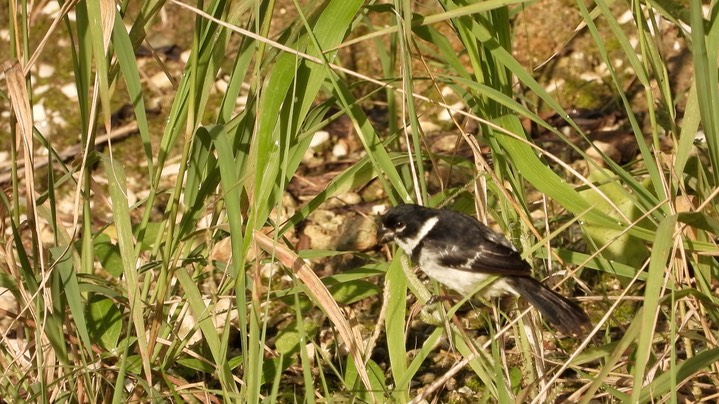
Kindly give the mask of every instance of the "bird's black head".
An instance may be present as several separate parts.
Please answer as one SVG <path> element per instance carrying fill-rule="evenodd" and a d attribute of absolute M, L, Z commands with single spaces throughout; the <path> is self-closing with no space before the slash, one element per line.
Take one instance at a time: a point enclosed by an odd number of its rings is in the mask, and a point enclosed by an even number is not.
<path fill-rule="evenodd" d="M 378 232 L 378 237 L 380 242 L 384 243 L 392 241 L 396 239 L 404 239 L 411 238 L 417 234 L 420 228 L 429 217 L 436 216 L 436 211 L 428 208 L 413 204 L 404 204 L 392 208 L 381 217 L 381 222 Z"/>

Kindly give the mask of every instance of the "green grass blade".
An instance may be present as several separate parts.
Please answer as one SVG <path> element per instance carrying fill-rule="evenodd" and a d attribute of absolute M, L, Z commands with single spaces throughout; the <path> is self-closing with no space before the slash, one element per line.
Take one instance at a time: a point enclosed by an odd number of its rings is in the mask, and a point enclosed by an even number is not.
<path fill-rule="evenodd" d="M 633 372 L 634 386 L 644 386 L 645 372 L 652 349 L 655 327 L 659 310 L 659 304 L 660 292 L 666 277 L 671 277 L 670 271 L 673 266 L 667 266 L 675 241 L 675 232 L 677 220 L 677 216 L 669 216 L 658 227 L 655 241 L 653 247 L 648 272 L 648 279 L 645 287 L 644 302 L 642 316 L 635 317 L 635 322 L 639 322 L 642 331 L 639 335 L 637 345 L 636 365 Z M 642 391 L 640 388 L 634 388 L 632 395 L 632 401 L 637 402 Z"/>
<path fill-rule="evenodd" d="M 719 167 L 719 91 L 715 84 L 719 82 L 718 63 L 717 58 L 719 54 L 718 23 L 710 24 L 710 30 L 707 34 L 704 27 L 705 21 L 703 14 L 703 6 L 701 0 L 692 0 L 690 4 L 691 14 L 691 36 L 693 50 L 692 54 L 695 68 L 695 78 L 698 91 L 699 109 L 712 163 L 712 167 Z M 719 182 L 714 172 L 714 182 Z M 716 20 L 716 12 L 712 16 Z"/>
<path fill-rule="evenodd" d="M 145 358 L 150 358 L 144 316 L 145 306 L 144 302 L 145 298 L 137 286 L 141 284 L 141 278 L 137 271 L 135 249 L 132 229 L 130 221 L 130 213 L 128 204 L 125 172 L 122 165 L 103 154 L 101 157 L 108 175 L 108 184 L 115 224 L 117 231 L 118 243 L 122 259 L 124 279 L 127 292 L 131 323 L 135 330 L 138 337 L 137 342 L 140 355 Z M 143 369 L 147 381 L 152 382 L 152 375 L 149 361 L 142 361 Z"/>
<path fill-rule="evenodd" d="M 138 67 L 135 58 L 135 53 L 129 36 L 125 28 L 120 14 L 116 12 L 112 38 L 115 53 L 121 70 L 134 111 L 145 153 L 146 160 L 148 164 L 148 177 L 152 178 L 154 174 L 153 152 L 148 121 Z"/>
<path fill-rule="evenodd" d="M 397 402 L 406 402 L 409 398 L 409 383 L 412 377 L 408 373 L 408 364 L 406 346 L 405 326 L 407 299 L 407 282 L 402 265 L 402 255 L 398 253 L 388 267 L 384 285 L 387 309 L 387 313 L 384 326 L 387 338 L 387 347 L 393 380 L 396 382 L 393 397 Z"/>

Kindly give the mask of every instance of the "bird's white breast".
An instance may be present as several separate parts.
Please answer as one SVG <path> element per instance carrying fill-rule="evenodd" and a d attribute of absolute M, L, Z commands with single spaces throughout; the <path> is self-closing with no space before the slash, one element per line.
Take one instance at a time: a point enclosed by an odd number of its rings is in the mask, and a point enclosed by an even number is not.
<path fill-rule="evenodd" d="M 485 274 L 466 270 L 453 269 L 439 265 L 433 257 L 427 257 L 427 254 L 421 254 L 419 262 L 419 268 L 430 277 L 465 296 L 473 292 L 481 284 L 494 275 Z M 498 277 L 492 284 L 483 289 L 482 295 L 486 297 L 491 297 L 503 295 L 509 293 L 516 295 L 516 292 L 507 284 L 503 278 Z"/>

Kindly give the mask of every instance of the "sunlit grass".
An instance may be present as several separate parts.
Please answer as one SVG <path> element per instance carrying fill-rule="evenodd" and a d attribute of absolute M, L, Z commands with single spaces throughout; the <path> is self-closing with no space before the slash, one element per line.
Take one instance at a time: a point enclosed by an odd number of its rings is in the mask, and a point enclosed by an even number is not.
<path fill-rule="evenodd" d="M 0 93 L 12 117 L 4 128 L 11 140 L 9 179 L 0 206 L 4 229 L 0 283 L 18 304 L 0 313 L 11 325 L 0 337 L 0 397 L 7 402 L 223 402 L 319 402 L 348 399 L 363 402 L 450 400 L 461 386 L 469 401 L 542 402 L 560 399 L 641 402 L 695 400 L 717 394 L 717 308 L 712 281 L 717 275 L 716 166 L 719 160 L 716 14 L 696 0 L 687 7 L 652 4 L 577 3 L 572 9 L 584 19 L 577 32 L 592 44 L 590 53 L 609 69 L 605 78 L 639 153 L 628 163 L 616 162 L 598 146 L 579 147 L 545 119 L 553 113 L 580 140 L 588 137 L 557 96 L 513 56 L 513 15 L 531 10 L 525 1 L 441 2 L 420 7 L 410 1 L 378 4 L 352 0 L 299 3 L 209 1 L 197 7 L 177 1 L 116 4 L 108 0 L 65 4 L 51 18 L 22 2 L 8 2 L 9 38 Z M 501 229 L 534 265 L 536 276 L 579 298 L 597 327 L 581 340 L 556 336 L 535 312 L 505 304 L 484 310 L 480 321 L 469 317 L 466 302 L 425 305 L 437 288 L 418 279 L 404 256 L 389 249 L 349 252 L 360 264 L 320 278 L 311 270 L 346 252 L 295 249 L 291 233 L 333 197 L 376 185 L 383 198 L 362 201 L 371 204 L 417 202 L 467 211 Z M 36 169 L 40 155 L 54 155 L 66 141 L 43 135 L 33 117 L 33 106 L 41 103 L 30 75 L 40 59 L 62 51 L 71 55 L 77 100 L 67 112 L 81 125 L 79 154 L 71 161 L 50 160 L 49 174 Z M 324 190 L 291 210 L 284 202 L 290 180 L 300 173 L 315 132 L 344 115 L 364 152 L 330 181 Z M 178 73 L 159 57 L 141 65 L 134 54 L 147 33 L 163 29 L 165 17 L 177 14 L 195 20 L 186 64 L 174 82 L 159 132 L 147 113 L 154 94 L 146 69 Z M 110 142 L 103 150 L 94 146 L 102 131 L 111 131 L 116 100 L 126 100 L 134 113 L 140 146 L 131 160 Z M 686 95 L 673 93 L 671 65 L 661 40 L 660 16 L 663 29 L 677 30 L 691 53 L 695 72 Z M 434 152 L 422 124 L 444 109 L 455 115 L 446 126 L 471 153 L 471 162 L 452 153 Z M 564 160 L 530 138 L 527 121 L 552 134 L 561 148 L 574 151 L 584 163 Z M 366 107 L 372 102 L 386 106 L 386 131 L 375 127 Z M 32 26 L 42 19 L 46 40 L 31 40 Z M 359 47 L 375 59 L 354 64 L 352 54 Z M 446 173 L 472 173 L 458 185 Z M 463 131 L 465 120 L 476 122 L 476 134 Z M 634 20 L 620 24 L 617 14 L 628 11 Z M 636 93 L 648 100 L 637 110 Z M 617 51 L 626 70 L 616 70 Z"/>

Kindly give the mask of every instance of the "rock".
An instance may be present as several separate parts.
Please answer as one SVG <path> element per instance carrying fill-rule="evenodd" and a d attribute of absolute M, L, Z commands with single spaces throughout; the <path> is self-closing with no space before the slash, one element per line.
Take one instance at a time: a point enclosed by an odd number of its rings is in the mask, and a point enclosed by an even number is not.
<path fill-rule="evenodd" d="M 339 140 L 333 147 L 332 152 L 333 156 L 337 157 L 338 158 L 346 157 L 349 153 L 349 149 L 347 143 L 343 140 Z"/>
<path fill-rule="evenodd" d="M 308 220 L 309 222 L 303 230 L 302 235 L 306 238 L 310 248 L 320 250 L 355 251 L 363 251 L 373 248 L 377 243 L 376 233 L 377 227 L 374 217 L 367 217 L 353 211 L 337 214 L 330 210 L 319 209 L 312 214 Z"/>
<path fill-rule="evenodd" d="M 224 94 L 226 93 L 228 87 L 228 83 L 226 79 L 222 78 L 217 79 L 214 84 L 215 88 L 219 93 Z"/>
<path fill-rule="evenodd" d="M 173 83 L 172 82 L 164 71 L 160 71 L 152 76 L 150 79 L 150 84 L 158 89 L 169 89 L 173 87 Z"/>
<path fill-rule="evenodd" d="M 65 96 L 71 100 L 77 100 L 78 98 L 77 88 L 75 84 L 74 83 L 70 83 L 61 87 L 60 90 Z"/>
<path fill-rule="evenodd" d="M 330 136 L 329 132 L 325 131 L 318 131 L 314 133 L 314 134 L 310 144 L 310 148 L 315 149 L 321 146 L 330 140 Z"/>
<path fill-rule="evenodd" d="M 51 77 L 54 73 L 56 69 L 52 66 L 47 64 L 41 63 L 38 67 L 38 77 L 41 78 L 47 78 Z"/>
<path fill-rule="evenodd" d="M 442 129 L 442 127 L 433 121 L 422 119 L 419 120 L 419 125 L 421 129 L 424 133 L 429 133 L 436 132 Z"/>
<path fill-rule="evenodd" d="M 589 158 L 593 159 L 604 166 L 603 160 L 599 152 L 600 151 L 615 162 L 620 162 L 622 159 L 622 154 L 616 147 L 611 144 L 600 141 L 594 141 L 593 143 L 595 147 L 591 147 L 586 150 L 586 153 Z"/>

